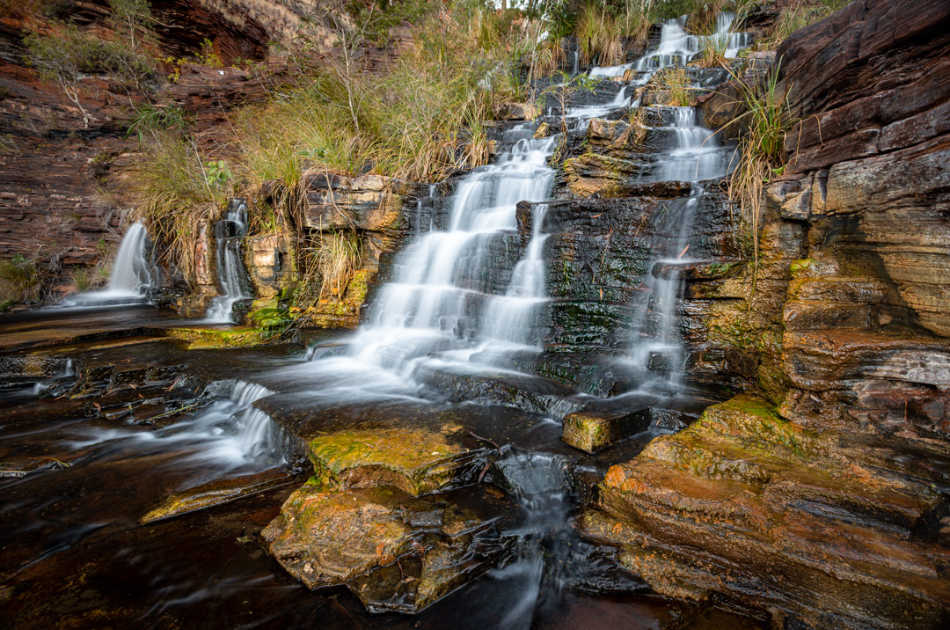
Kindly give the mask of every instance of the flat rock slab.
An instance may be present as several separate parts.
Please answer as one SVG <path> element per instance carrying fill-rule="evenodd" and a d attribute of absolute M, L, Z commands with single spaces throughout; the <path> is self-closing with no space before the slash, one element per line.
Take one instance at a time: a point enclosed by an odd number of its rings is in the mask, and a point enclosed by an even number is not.
<path fill-rule="evenodd" d="M 392 486 L 414 496 L 434 491 L 470 476 L 465 470 L 478 456 L 451 437 L 463 430 L 459 425 L 442 425 L 440 432 L 411 428 L 387 428 L 342 430 L 310 439 L 307 448 L 309 457 L 314 466 L 315 478 L 324 486 L 351 488 L 385 486 Z"/>
<path fill-rule="evenodd" d="M 141 517 L 139 521 L 142 525 L 217 506 L 285 486 L 290 482 L 287 472 L 282 469 L 275 468 L 256 474 L 217 480 L 171 494 L 164 502 Z"/>

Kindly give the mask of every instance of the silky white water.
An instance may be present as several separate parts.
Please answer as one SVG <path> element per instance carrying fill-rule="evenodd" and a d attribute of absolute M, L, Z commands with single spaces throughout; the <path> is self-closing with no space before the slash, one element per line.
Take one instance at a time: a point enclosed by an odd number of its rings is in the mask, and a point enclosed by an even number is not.
<path fill-rule="evenodd" d="M 633 69 L 642 75 L 634 81 L 641 85 L 646 83 L 655 71 L 671 67 L 683 66 L 692 59 L 703 52 L 706 47 L 711 47 L 721 52 L 725 58 L 735 58 L 740 50 L 748 46 L 751 42 L 749 34 L 744 32 L 732 32 L 731 28 L 735 18 L 734 14 L 725 12 L 718 15 L 715 32 L 708 36 L 689 34 L 684 29 L 685 17 L 669 20 L 661 26 L 660 40 L 657 48 L 649 51 L 635 63 L 623 64 L 615 66 L 593 68 L 590 72 L 590 77 L 603 78 L 613 78 L 622 76 L 629 70 Z"/>
<path fill-rule="evenodd" d="M 233 307 L 236 302 L 251 297 L 245 287 L 245 270 L 241 255 L 242 242 L 247 230 L 247 207 L 242 200 L 230 205 L 224 218 L 215 225 L 217 271 L 221 294 L 213 298 L 206 314 L 206 321 L 217 323 L 229 323 L 233 321 Z"/>
<path fill-rule="evenodd" d="M 155 283 L 155 271 L 147 257 L 148 234 L 142 222 L 135 222 L 129 228 L 123 237 L 111 270 L 109 281 L 105 289 L 81 293 L 69 296 L 63 301 L 62 306 L 126 305 L 145 301 L 147 292 Z"/>

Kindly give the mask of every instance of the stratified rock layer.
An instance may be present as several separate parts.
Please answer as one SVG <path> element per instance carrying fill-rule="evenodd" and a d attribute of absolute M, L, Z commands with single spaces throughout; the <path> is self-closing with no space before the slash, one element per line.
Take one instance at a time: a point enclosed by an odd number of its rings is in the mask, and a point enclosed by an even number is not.
<path fill-rule="evenodd" d="M 788 616 L 813 627 L 938 627 L 950 594 L 946 573 L 950 550 L 935 543 L 933 525 L 946 506 L 937 488 L 943 471 L 930 469 L 932 461 L 948 462 L 950 447 L 937 441 L 905 451 L 907 444 L 831 432 L 812 432 L 780 418 L 764 400 L 739 397 L 710 408 L 700 420 L 678 434 L 657 438 L 633 461 L 610 468 L 600 488 L 599 509 L 586 512 L 580 521 L 583 532 L 597 540 L 621 546 L 621 562 L 666 596 L 700 600 L 715 594 L 774 611 L 778 617 Z"/>
<path fill-rule="evenodd" d="M 771 611 L 780 627 L 913 628 L 946 627 L 949 601 L 950 461 L 950 246 L 950 138 L 946 123 L 950 7 L 944 2 L 919 2 L 911 10 L 894 2 L 857 1 L 824 21 L 797 32 L 780 47 L 781 86 L 802 124 L 788 136 L 789 167 L 766 191 L 757 265 L 735 264 L 712 273 L 688 272 L 684 310 L 694 351 L 689 368 L 693 379 L 737 375 L 765 398 L 741 397 L 710 409 L 694 426 L 676 435 L 658 438 L 636 459 L 609 470 L 596 507 L 584 514 L 580 526 L 592 537 L 621 546 L 623 563 L 661 592 L 684 598 L 724 598 Z"/>

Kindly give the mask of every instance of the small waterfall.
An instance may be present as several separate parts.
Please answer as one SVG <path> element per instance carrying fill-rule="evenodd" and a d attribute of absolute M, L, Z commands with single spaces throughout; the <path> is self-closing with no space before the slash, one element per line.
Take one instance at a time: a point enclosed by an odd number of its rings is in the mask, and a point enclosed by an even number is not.
<path fill-rule="evenodd" d="M 127 428 L 111 428 L 91 427 L 84 430 L 82 438 L 71 443 L 74 448 L 85 448 L 92 445 L 121 441 L 146 444 L 157 450 L 171 447 L 194 450 L 194 454 L 188 457 L 223 471 L 238 470 L 261 470 L 290 463 L 298 450 L 294 439 L 265 413 L 254 407 L 253 403 L 273 393 L 269 389 L 257 384 L 238 380 L 215 381 L 207 387 L 206 393 L 217 399 L 210 406 L 190 417 L 153 431 L 144 431 Z"/>
<path fill-rule="evenodd" d="M 515 266 L 509 286 L 504 296 L 495 296 L 490 303 L 481 327 L 492 340 L 512 344 L 512 349 L 526 349 L 541 350 L 541 340 L 533 332 L 537 308 L 547 301 L 545 287 L 545 264 L 542 254 L 548 235 L 542 232 L 542 227 L 547 208 L 546 204 L 535 204 L 532 208 L 532 235 L 527 246 L 525 255 Z"/>
<path fill-rule="evenodd" d="M 627 70 L 634 69 L 642 75 L 635 82 L 640 85 L 644 85 L 655 72 L 665 68 L 684 65 L 701 52 L 708 45 L 724 51 L 725 58 L 735 58 L 740 50 L 751 43 L 750 34 L 743 32 L 730 32 L 735 17 L 733 13 L 723 12 L 717 18 L 716 32 L 708 36 L 688 34 L 684 29 L 685 17 L 669 20 L 662 25 L 660 39 L 657 48 L 648 52 L 635 63 L 606 67 L 593 68 L 590 73 L 590 77 L 605 78 L 614 78 L 623 76 Z"/>
<path fill-rule="evenodd" d="M 534 125 L 526 122 L 507 133 L 512 148 L 494 164 L 477 169 L 460 181 L 452 200 L 447 229 L 432 229 L 423 233 L 395 258 L 395 279 L 383 287 L 372 307 L 368 322 L 351 343 L 350 354 L 366 364 L 402 371 L 410 379 L 415 368 L 428 359 L 466 363 L 478 351 L 485 358 L 503 356 L 513 351 L 535 350 L 526 342 L 535 307 L 545 300 L 541 251 L 545 236 L 539 232 L 541 220 L 535 220 L 535 231 L 523 260 L 508 270 L 499 262 L 518 243 L 516 205 L 519 201 L 540 202 L 548 197 L 555 172 L 545 164 L 554 147 L 556 138 L 532 139 Z M 510 272 L 505 292 L 496 289 Z"/>
<path fill-rule="evenodd" d="M 148 237 L 146 229 L 141 222 L 135 222 L 127 230 L 120 244 L 106 288 L 98 291 L 85 292 L 69 296 L 62 302 L 62 306 L 104 306 L 140 303 L 145 301 L 148 291 L 156 285 L 157 272 L 147 257 Z"/>
<path fill-rule="evenodd" d="M 722 178 L 728 173 L 730 149 L 719 144 L 712 131 L 697 125 L 695 109 L 690 107 L 672 108 L 673 125 L 662 129 L 671 132 L 672 148 L 659 157 L 654 175 L 646 178 L 655 181 L 693 181 L 690 197 L 672 203 L 654 226 L 655 234 L 650 246 L 652 257 L 634 309 L 633 324 L 634 339 L 629 358 L 630 365 L 645 378 L 648 373 L 665 374 L 665 387 L 679 386 L 685 357 L 679 329 L 678 307 L 682 296 L 681 266 L 692 261 L 689 257 L 694 219 L 704 192 L 698 181 Z"/>
<path fill-rule="evenodd" d="M 236 302 L 252 297 L 247 288 L 246 272 L 242 260 L 242 243 L 247 230 L 247 209 L 244 201 L 235 199 L 229 204 L 225 217 L 215 224 L 216 258 L 218 281 L 222 294 L 213 298 L 206 314 L 206 321 L 218 323 L 233 323 L 233 307 Z"/>
<path fill-rule="evenodd" d="M 135 222 L 128 230 L 123 238 L 114 263 L 106 291 L 116 293 L 124 293 L 136 295 L 141 295 L 153 285 L 153 281 L 151 267 L 146 257 L 147 231 L 141 222 Z"/>
<path fill-rule="evenodd" d="M 558 596 L 564 585 L 564 571 L 573 532 L 568 517 L 571 507 L 571 478 L 566 461 L 558 456 L 538 453 L 512 453 L 495 463 L 503 481 L 518 501 L 525 513 L 525 518 L 516 529 L 504 533 L 517 539 L 517 553 L 513 562 L 490 573 L 492 577 L 504 583 L 510 583 L 512 591 L 517 592 L 517 599 L 507 606 L 497 627 L 527 629 L 531 627 L 535 612 L 546 595 Z"/>

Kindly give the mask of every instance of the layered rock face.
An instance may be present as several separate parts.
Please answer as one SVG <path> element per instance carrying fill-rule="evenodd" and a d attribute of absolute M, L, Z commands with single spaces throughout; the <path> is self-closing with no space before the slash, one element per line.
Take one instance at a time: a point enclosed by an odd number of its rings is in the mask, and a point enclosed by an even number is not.
<path fill-rule="evenodd" d="M 946 626 L 948 609 L 950 426 L 950 342 L 947 338 L 950 174 L 945 167 L 950 157 L 948 57 L 950 8 L 943 2 L 919 2 L 911 8 L 890 2 L 855 2 L 828 19 L 796 33 L 780 47 L 781 84 L 800 123 L 787 137 L 789 164 L 782 179 L 768 186 L 754 292 L 749 268 L 722 279 L 690 278 L 686 296 L 705 304 L 706 342 L 738 358 L 744 376 L 765 398 L 741 397 L 710 409 L 689 430 L 655 440 L 638 458 L 609 470 L 596 507 L 582 518 L 582 527 L 590 536 L 621 546 L 624 564 L 662 593 L 694 599 L 719 598 L 770 611 L 781 627 L 905 628 Z"/>

